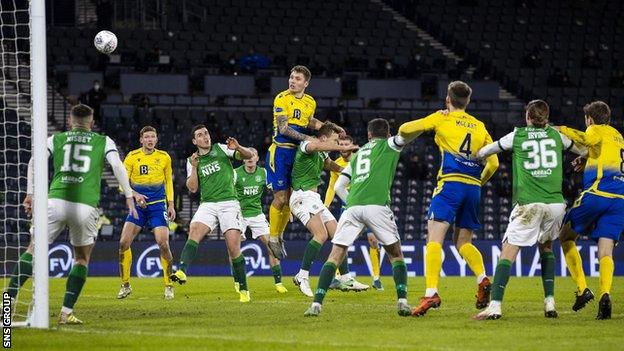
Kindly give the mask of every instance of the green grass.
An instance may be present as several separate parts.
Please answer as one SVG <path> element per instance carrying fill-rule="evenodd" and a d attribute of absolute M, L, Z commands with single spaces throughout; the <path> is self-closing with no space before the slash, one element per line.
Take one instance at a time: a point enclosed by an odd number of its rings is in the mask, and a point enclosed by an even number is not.
<path fill-rule="evenodd" d="M 540 278 L 512 278 L 507 289 L 502 320 L 478 322 L 469 319 L 475 312 L 474 297 L 476 286 L 473 278 L 441 278 L 442 307 L 420 318 L 398 317 L 395 308 L 395 294 L 391 277 L 383 277 L 386 289 L 382 292 L 371 291 L 360 293 L 329 292 L 319 318 L 304 318 L 303 313 L 310 303 L 289 281 L 284 281 L 290 292 L 279 296 L 273 288 L 272 278 L 250 277 L 252 303 L 240 304 L 233 288 L 231 278 L 190 278 L 188 284 L 176 288 L 176 298 L 172 301 L 163 301 L 162 279 L 132 279 L 133 294 L 125 300 L 115 299 L 119 284 L 118 278 L 89 278 L 76 307 L 76 314 L 86 324 L 56 329 L 55 321 L 62 301 L 65 279 L 52 279 L 50 293 L 51 329 L 46 331 L 30 329 L 14 329 L 12 340 L 14 350 L 109 350 L 114 349 L 153 350 L 186 350 L 190 349 L 229 350 L 361 350 L 365 349 L 386 350 L 481 350 L 486 349 L 533 350 L 537 349 L 560 350 L 622 350 L 621 328 L 624 317 L 624 278 L 615 278 L 612 298 L 614 302 L 613 319 L 609 321 L 594 321 L 598 303 L 592 303 L 577 314 L 571 311 L 574 287 L 570 278 L 557 279 L 556 294 L 560 316 L 556 321 L 543 318 L 543 299 Z M 414 304 L 424 289 L 424 278 L 410 278 L 410 302 Z M 589 278 L 590 287 L 597 289 L 598 280 Z"/>

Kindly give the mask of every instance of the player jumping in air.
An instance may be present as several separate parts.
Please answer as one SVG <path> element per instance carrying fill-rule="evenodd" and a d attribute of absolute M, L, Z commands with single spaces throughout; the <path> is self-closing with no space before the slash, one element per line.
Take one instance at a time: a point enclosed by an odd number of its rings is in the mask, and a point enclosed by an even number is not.
<path fill-rule="evenodd" d="M 268 151 L 266 158 L 268 185 L 273 192 L 273 199 L 269 209 L 270 239 L 269 245 L 276 258 L 282 259 L 286 256 L 282 236 L 290 217 L 289 201 L 291 192 L 291 174 L 297 149 L 300 142 L 309 138 L 308 133 L 321 127 L 323 123 L 314 117 L 316 102 L 311 96 L 304 93 L 310 82 L 311 73 L 307 67 L 299 65 L 291 69 L 288 89 L 280 93 L 275 97 L 273 109 L 273 142 Z M 343 129 L 336 126 L 338 133 L 344 133 Z"/>

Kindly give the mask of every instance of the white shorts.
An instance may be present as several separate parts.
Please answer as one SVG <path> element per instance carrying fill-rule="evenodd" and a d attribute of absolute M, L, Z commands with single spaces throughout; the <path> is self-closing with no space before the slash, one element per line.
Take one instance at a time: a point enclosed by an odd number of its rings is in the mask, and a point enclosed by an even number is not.
<path fill-rule="evenodd" d="M 264 235 L 269 235 L 269 224 L 264 214 L 262 214 L 252 217 L 243 217 L 243 228 L 241 232 L 242 240 L 246 240 L 245 233 L 248 227 L 250 228 L 252 235 L 252 239 L 257 239 Z"/>
<path fill-rule="evenodd" d="M 334 220 L 336 220 L 332 213 L 327 209 L 322 201 L 319 192 L 296 190 L 291 195 L 289 204 L 292 214 L 300 220 L 305 226 L 312 216 L 321 213 L 321 218 L 324 223 Z"/>
<path fill-rule="evenodd" d="M 387 246 L 395 243 L 400 240 L 399 234 L 392 210 L 388 206 L 372 205 L 364 205 L 350 207 L 344 211 L 340 218 L 332 243 L 344 246 L 351 246 L 356 239 L 363 232 L 364 226 L 368 228 L 382 245 Z"/>
<path fill-rule="evenodd" d="M 242 232 L 243 227 L 242 220 L 242 215 L 239 202 L 235 200 L 228 200 L 230 201 L 214 202 L 207 202 L 201 203 L 193 217 L 190 223 L 197 222 L 202 223 L 209 227 L 209 230 L 212 231 L 216 229 L 218 224 L 222 233 L 225 233 L 227 230 L 234 229 L 238 230 Z"/>
<path fill-rule="evenodd" d="M 504 235 L 503 242 L 522 247 L 531 246 L 535 245 L 537 242 L 542 243 L 555 240 L 558 236 L 565 213 L 566 204 L 558 203 L 554 204 L 534 203 L 523 205 L 516 205 L 513 209 L 510 215 L 510 222 Z"/>
<path fill-rule="evenodd" d="M 86 246 L 94 244 L 98 233 L 97 222 L 99 215 L 97 208 L 85 204 L 66 201 L 61 199 L 52 198 L 48 200 L 48 241 L 50 245 L 66 227 L 69 229 L 70 243 L 74 246 Z M 31 234 L 34 232 L 31 227 Z"/>

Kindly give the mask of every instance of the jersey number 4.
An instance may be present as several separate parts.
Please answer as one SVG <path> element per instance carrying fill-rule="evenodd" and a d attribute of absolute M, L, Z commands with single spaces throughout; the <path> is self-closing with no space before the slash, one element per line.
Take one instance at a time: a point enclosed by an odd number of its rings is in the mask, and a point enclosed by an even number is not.
<path fill-rule="evenodd" d="M 84 152 L 89 152 L 93 150 L 93 145 L 77 144 L 65 144 L 63 147 L 64 154 L 63 157 L 63 163 L 61 167 L 61 172 L 71 172 L 86 173 L 90 171 L 91 160 L 90 156 L 84 154 Z"/>
<path fill-rule="evenodd" d="M 538 142 L 537 140 L 532 140 L 524 141 L 521 145 L 522 150 L 528 152 L 528 157 L 531 161 L 524 161 L 523 165 L 525 169 L 530 170 L 541 168 L 554 168 L 558 166 L 557 153 L 554 149 L 556 146 L 556 142 L 552 139 L 543 139 Z"/>
<path fill-rule="evenodd" d="M 467 133 L 459 149 L 460 152 L 466 155 L 466 156 L 468 159 L 471 155 L 471 134 L 469 133 Z"/>

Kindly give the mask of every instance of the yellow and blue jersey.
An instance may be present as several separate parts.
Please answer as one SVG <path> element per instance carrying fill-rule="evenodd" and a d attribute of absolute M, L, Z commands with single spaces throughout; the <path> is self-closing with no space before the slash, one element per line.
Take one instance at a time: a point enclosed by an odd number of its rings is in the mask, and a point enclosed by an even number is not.
<path fill-rule="evenodd" d="M 562 126 L 560 132 L 576 143 L 588 148 L 588 159 L 585 168 L 583 179 L 583 187 L 584 191 L 608 198 L 620 198 L 624 199 L 624 139 L 620 133 L 614 128 L 608 125 L 590 125 L 585 132 Z"/>
<path fill-rule="evenodd" d="M 486 162 L 490 165 L 484 173 L 484 165 L 476 159 L 478 150 L 488 144 L 492 143 L 492 139 L 485 127 L 484 123 L 462 110 L 456 110 L 446 115 L 436 112 L 424 118 L 405 123 L 401 126 L 399 133 L 408 137 L 414 137 L 426 131 L 435 131 L 435 142 L 439 147 L 441 155 L 441 165 L 437 177 L 439 186 L 442 182 L 451 181 L 480 186 L 484 182 L 492 175 L 498 166 L 498 159 L 496 155 L 489 156 Z"/>
<path fill-rule="evenodd" d="M 289 90 L 285 90 L 275 97 L 273 109 L 273 143 L 280 147 L 295 148 L 300 142 L 281 134 L 278 129 L 277 116 L 288 116 L 288 125 L 296 131 L 305 134 L 309 134 L 307 127 L 311 119 L 314 115 L 316 107 L 316 101 L 310 95 L 305 94 L 300 98 L 295 97 Z"/>
<path fill-rule="evenodd" d="M 126 157 L 124 162 L 129 178 L 133 190 L 146 196 L 148 204 L 169 201 L 173 201 L 174 194 L 173 189 L 172 172 L 171 159 L 168 153 L 164 151 L 156 149 L 151 154 L 144 154 L 142 147 L 130 152 Z"/>

